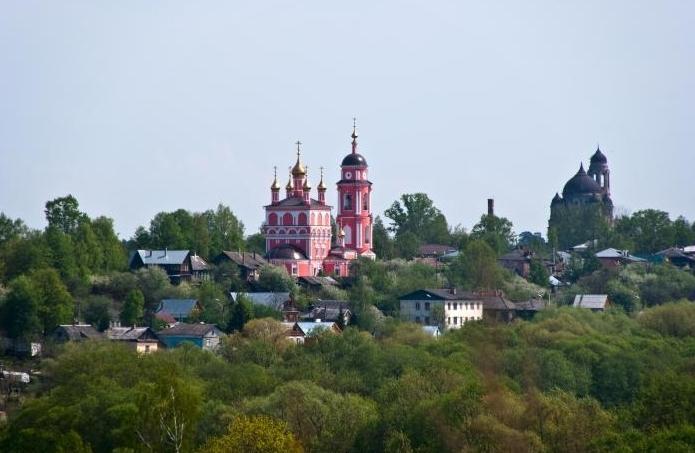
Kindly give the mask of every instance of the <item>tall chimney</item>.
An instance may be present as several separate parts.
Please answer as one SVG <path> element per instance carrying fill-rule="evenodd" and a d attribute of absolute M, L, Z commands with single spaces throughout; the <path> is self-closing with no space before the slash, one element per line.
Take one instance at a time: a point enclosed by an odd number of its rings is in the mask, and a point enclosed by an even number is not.
<path fill-rule="evenodd" d="M 494 199 L 490 198 L 488 199 L 487 200 L 488 212 L 488 216 L 494 216 Z"/>

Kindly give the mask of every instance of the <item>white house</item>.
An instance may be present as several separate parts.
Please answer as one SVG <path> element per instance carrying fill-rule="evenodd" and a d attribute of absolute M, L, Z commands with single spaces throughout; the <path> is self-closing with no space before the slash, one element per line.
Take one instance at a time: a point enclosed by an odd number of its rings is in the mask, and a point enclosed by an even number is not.
<path fill-rule="evenodd" d="M 400 315 L 401 319 L 425 325 L 434 325 L 441 321 L 442 326 L 446 329 L 452 329 L 459 328 L 467 322 L 481 320 L 483 316 L 483 300 L 471 297 L 471 293 L 466 293 L 452 289 L 421 289 L 405 295 L 400 298 Z M 436 319 L 439 315 L 443 319 Z"/>

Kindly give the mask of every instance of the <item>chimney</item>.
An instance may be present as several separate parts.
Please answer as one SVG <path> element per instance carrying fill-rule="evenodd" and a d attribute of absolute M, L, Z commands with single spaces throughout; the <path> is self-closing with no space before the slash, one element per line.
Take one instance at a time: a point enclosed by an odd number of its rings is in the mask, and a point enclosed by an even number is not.
<path fill-rule="evenodd" d="M 450 289 L 450 293 L 453 295 L 456 295 L 457 294 L 457 290 L 456 287 L 451 287 Z"/>
<path fill-rule="evenodd" d="M 493 215 L 494 217 L 494 199 L 490 198 L 488 199 L 487 200 L 487 207 L 488 211 L 487 215 L 492 217 Z"/>

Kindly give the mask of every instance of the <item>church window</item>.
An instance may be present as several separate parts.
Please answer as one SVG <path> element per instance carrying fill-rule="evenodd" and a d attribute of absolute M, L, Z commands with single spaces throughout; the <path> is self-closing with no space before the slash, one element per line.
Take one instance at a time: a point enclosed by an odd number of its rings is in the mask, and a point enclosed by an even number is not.
<path fill-rule="evenodd" d="M 292 214 L 288 213 L 286 213 L 283 217 L 283 225 L 292 225 L 293 223 L 293 218 Z"/>
<path fill-rule="evenodd" d="M 345 194 L 344 197 L 343 208 L 346 210 L 351 210 L 352 208 L 352 198 L 350 194 Z"/>
<path fill-rule="evenodd" d="M 369 209 L 369 203 L 368 198 L 369 200 L 369 196 L 368 194 L 364 194 L 362 200 L 362 209 L 366 211 Z"/>
<path fill-rule="evenodd" d="M 268 218 L 268 221 L 269 225 L 277 225 L 278 221 L 278 217 L 275 213 L 271 213 Z"/>
<path fill-rule="evenodd" d="M 298 224 L 301 225 L 306 225 L 307 223 L 307 215 L 304 213 L 300 213 L 298 217 Z"/>

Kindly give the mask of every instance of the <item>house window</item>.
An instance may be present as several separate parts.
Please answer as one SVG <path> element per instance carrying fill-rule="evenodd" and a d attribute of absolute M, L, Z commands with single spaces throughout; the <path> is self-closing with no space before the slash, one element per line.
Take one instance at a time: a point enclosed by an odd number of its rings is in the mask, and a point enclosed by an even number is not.
<path fill-rule="evenodd" d="M 465 317 L 465 321 L 468 321 L 470 319 L 467 317 Z"/>
<path fill-rule="evenodd" d="M 430 310 L 430 304 L 431 303 L 427 302 L 425 304 L 425 310 L 428 311 Z"/>
<path fill-rule="evenodd" d="M 447 325 L 450 325 L 451 323 L 451 318 L 449 317 L 447 317 L 447 322 L 446 320 Z"/>
<path fill-rule="evenodd" d="M 447 309 L 450 310 L 451 310 L 451 303 L 447 303 Z"/>
<path fill-rule="evenodd" d="M 418 301 L 415 305 L 415 309 L 418 310 L 420 310 L 420 304 Z"/>
<path fill-rule="evenodd" d="M 296 264 L 292 264 L 291 267 L 291 274 L 295 276 L 297 275 L 297 266 Z"/>
<path fill-rule="evenodd" d="M 426 325 L 430 325 L 430 317 L 425 317 L 425 323 Z"/>
<path fill-rule="evenodd" d="M 457 302 L 456 304 L 455 302 L 453 305 L 454 310 L 457 310 L 458 306 Z"/>
<path fill-rule="evenodd" d="M 466 303 L 464 303 L 464 307 L 467 311 L 468 308 L 468 304 Z"/>
<path fill-rule="evenodd" d="M 150 345 L 145 345 L 145 353 L 149 353 L 150 351 Z"/>
<path fill-rule="evenodd" d="M 421 321 L 421 319 L 418 315 L 415 319 L 415 322 L 419 324 Z"/>
<path fill-rule="evenodd" d="M 477 305 L 477 309 L 480 310 L 481 309 L 481 305 L 479 302 Z"/>
<path fill-rule="evenodd" d="M 458 317 L 453 317 L 454 325 L 457 325 L 458 323 Z"/>

